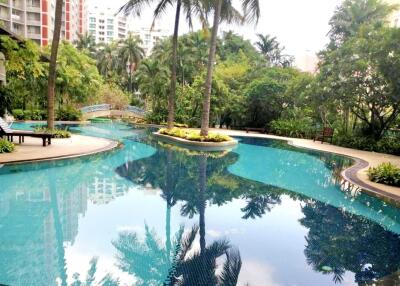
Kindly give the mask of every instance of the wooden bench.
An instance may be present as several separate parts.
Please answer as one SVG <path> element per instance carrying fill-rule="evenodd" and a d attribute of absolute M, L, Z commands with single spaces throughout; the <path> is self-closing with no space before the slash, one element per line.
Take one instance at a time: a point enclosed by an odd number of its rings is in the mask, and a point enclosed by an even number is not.
<path fill-rule="evenodd" d="M 320 140 L 322 145 L 325 141 L 325 139 L 330 139 L 330 141 L 331 145 L 333 141 L 334 129 L 329 127 L 324 127 L 323 129 L 315 134 L 313 140 L 314 142 Z"/>
<path fill-rule="evenodd" d="M 247 134 L 249 131 L 254 131 L 264 133 L 266 133 L 266 129 L 264 128 L 263 128 L 247 127 L 245 129 Z"/>

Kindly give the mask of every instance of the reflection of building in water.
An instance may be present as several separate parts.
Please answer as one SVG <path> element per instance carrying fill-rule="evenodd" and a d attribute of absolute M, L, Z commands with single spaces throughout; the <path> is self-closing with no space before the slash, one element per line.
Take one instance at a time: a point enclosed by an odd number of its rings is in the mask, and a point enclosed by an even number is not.
<path fill-rule="evenodd" d="M 78 233 L 78 227 L 79 215 L 84 215 L 87 209 L 87 194 L 85 186 L 80 186 L 73 192 L 67 194 L 63 200 L 59 201 L 59 207 L 60 213 L 62 220 L 63 233 L 65 242 L 70 242 L 72 245 Z"/>
<path fill-rule="evenodd" d="M 94 177 L 93 182 L 89 185 L 88 190 L 88 195 L 91 202 L 95 204 L 106 204 L 110 202 L 118 197 L 122 196 L 127 193 L 129 188 L 123 180 L 116 177 L 105 177 Z"/>
<path fill-rule="evenodd" d="M 64 267 L 63 247 L 65 242 L 73 243 L 78 232 L 78 222 L 79 216 L 85 213 L 87 205 L 86 188 L 81 186 L 71 190 L 53 190 L 53 198 L 48 186 L 44 185 L 36 189 L 16 185 L 15 189 L 3 190 L 0 194 L 0 283 L 11 285 L 56 285 L 55 280 L 63 275 Z"/>

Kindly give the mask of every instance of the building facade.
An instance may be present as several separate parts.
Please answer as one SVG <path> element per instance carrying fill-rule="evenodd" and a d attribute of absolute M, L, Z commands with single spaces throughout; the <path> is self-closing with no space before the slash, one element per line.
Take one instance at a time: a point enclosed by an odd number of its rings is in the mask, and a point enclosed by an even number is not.
<path fill-rule="evenodd" d="M 87 29 L 88 33 L 94 37 L 97 44 L 102 43 L 110 43 L 118 40 L 125 39 L 127 35 L 127 20 L 125 16 L 116 15 L 116 11 L 114 9 L 97 6 L 93 5 L 94 6 L 89 6 L 87 20 Z"/>
<path fill-rule="evenodd" d="M 51 42 L 53 34 L 54 26 L 55 6 L 56 0 L 2 0 L 0 3 L 0 24 L 7 29 L 16 34 L 24 38 L 30 39 L 36 42 L 41 46 L 45 46 Z M 65 0 L 63 8 L 63 18 L 61 38 L 72 42 L 77 39 L 77 34 L 85 32 L 86 24 L 86 0 Z"/>
<path fill-rule="evenodd" d="M 135 35 L 139 36 L 142 42 L 142 48 L 144 49 L 146 56 L 150 55 L 151 52 L 157 42 L 170 36 L 170 34 L 168 30 L 163 29 L 155 27 L 154 29 L 147 28 L 133 29 L 135 28 L 130 29 L 132 34 Z"/>

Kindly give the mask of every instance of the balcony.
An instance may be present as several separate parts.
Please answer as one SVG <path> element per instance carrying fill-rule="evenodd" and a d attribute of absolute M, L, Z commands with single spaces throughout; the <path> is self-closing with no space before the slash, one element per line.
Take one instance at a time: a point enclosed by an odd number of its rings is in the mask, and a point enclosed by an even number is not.
<path fill-rule="evenodd" d="M 39 6 L 35 6 L 27 5 L 26 7 L 26 11 L 29 12 L 35 12 L 40 13 L 41 11 L 40 4 Z"/>
<path fill-rule="evenodd" d="M 41 35 L 39 31 L 39 33 L 31 32 L 28 31 L 27 36 L 27 38 L 35 40 L 36 38 L 36 40 L 40 40 L 41 39 Z"/>

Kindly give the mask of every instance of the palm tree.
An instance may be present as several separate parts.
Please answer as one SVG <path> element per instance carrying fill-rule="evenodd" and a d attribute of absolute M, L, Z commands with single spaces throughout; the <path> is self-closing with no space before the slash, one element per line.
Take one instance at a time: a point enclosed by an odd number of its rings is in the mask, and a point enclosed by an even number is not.
<path fill-rule="evenodd" d="M 272 37 L 268 35 L 257 34 L 258 40 L 255 44 L 258 49 L 260 50 L 261 54 L 263 54 L 267 61 L 267 63 L 272 65 L 280 55 L 282 49 L 279 44 L 279 43 L 276 39 L 276 37 Z"/>
<path fill-rule="evenodd" d="M 54 120 L 55 114 L 54 110 L 55 100 L 55 92 L 56 76 L 57 60 L 58 50 L 60 39 L 61 28 L 62 22 L 62 16 L 63 0 L 57 0 L 56 3 L 55 13 L 54 28 L 52 44 L 51 48 L 51 52 L 49 68 L 48 87 L 48 101 L 47 105 L 48 111 L 48 115 L 47 124 L 49 129 L 54 129 Z"/>
<path fill-rule="evenodd" d="M 231 0 L 218 0 L 216 1 L 209 1 L 207 11 L 214 10 L 214 17 L 209 52 L 207 67 L 207 73 L 204 90 L 204 97 L 202 118 L 201 127 L 201 136 L 207 136 L 209 128 L 210 106 L 210 99 L 213 74 L 213 69 L 215 61 L 215 57 L 217 41 L 217 36 L 219 27 L 219 23 L 223 20 L 228 22 L 237 21 L 238 19 L 242 19 L 242 21 L 252 22 L 253 21 L 257 22 L 260 15 L 259 0 L 241 0 L 243 13 L 243 17 L 233 8 Z"/>
<path fill-rule="evenodd" d="M 78 34 L 78 38 L 74 43 L 77 49 L 82 51 L 86 51 L 88 52 L 90 56 L 94 56 L 94 55 L 96 51 L 96 45 L 94 36 L 88 33 L 83 33 L 85 34 Z"/>
<path fill-rule="evenodd" d="M 100 44 L 96 55 L 97 61 L 97 66 L 100 74 L 105 78 L 107 78 L 111 76 L 111 71 L 113 71 L 117 66 L 117 61 L 118 57 L 117 52 L 118 51 L 117 47 L 117 43 L 113 42 L 114 43 L 106 44 Z"/>
<path fill-rule="evenodd" d="M 118 55 L 119 53 L 118 60 L 119 58 L 120 67 L 122 71 L 128 71 L 128 90 L 133 93 L 132 76 L 136 70 L 139 63 L 143 58 L 145 53 L 143 48 L 140 46 L 142 42 L 138 36 L 134 36 L 130 33 L 127 38 L 119 42 Z"/>
<path fill-rule="evenodd" d="M 185 16 L 190 28 L 192 28 L 192 19 L 194 15 L 198 15 L 204 26 L 206 22 L 206 15 L 204 11 L 203 2 L 205 1 L 197 0 L 159 0 L 155 10 L 154 11 L 154 19 L 152 27 L 154 26 L 155 20 L 163 14 L 169 6 L 174 4 L 176 1 L 176 9 L 174 27 L 174 31 L 172 39 L 172 52 L 170 89 L 168 99 L 168 113 L 167 128 L 173 128 L 175 115 L 175 101 L 176 93 L 177 71 L 177 63 L 178 61 L 177 56 L 178 42 L 179 26 L 181 10 L 183 8 Z M 140 15 L 144 6 L 149 5 L 155 1 L 153 0 L 130 0 L 120 8 L 119 12 L 124 12 L 125 15 L 133 14 Z"/>
<path fill-rule="evenodd" d="M 137 72 L 137 81 L 141 92 L 145 97 L 145 105 L 147 110 L 149 101 L 151 101 L 152 105 L 152 111 L 157 110 L 162 102 L 162 98 L 165 96 L 168 91 L 169 70 L 162 64 L 157 60 L 153 60 L 147 59 L 142 62 Z"/>
<path fill-rule="evenodd" d="M 391 5 L 379 0 L 345 0 L 336 10 L 329 22 L 331 29 L 328 33 L 332 41 L 338 44 L 342 43 L 348 38 L 355 35 L 359 30 L 360 27 L 365 24 L 381 24 L 385 22 L 387 18 L 394 10 L 398 8 L 398 5 Z"/>

